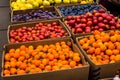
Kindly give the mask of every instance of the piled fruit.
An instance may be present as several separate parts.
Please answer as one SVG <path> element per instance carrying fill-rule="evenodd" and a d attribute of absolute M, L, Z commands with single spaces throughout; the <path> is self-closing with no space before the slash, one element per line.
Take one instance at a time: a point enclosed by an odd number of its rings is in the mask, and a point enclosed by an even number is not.
<path fill-rule="evenodd" d="M 24 21 L 29 21 L 34 20 L 45 19 L 58 18 L 59 16 L 54 10 L 54 12 L 46 10 L 47 11 L 39 10 L 32 10 L 29 12 L 24 13 L 26 14 L 21 14 L 13 15 L 12 20 L 13 22 Z"/>
<path fill-rule="evenodd" d="M 95 5 L 89 4 L 87 5 L 79 5 L 77 6 L 78 5 L 74 6 L 65 7 L 67 6 L 61 7 L 59 8 L 62 15 L 63 16 L 69 16 L 80 15 L 84 14 L 88 12 L 92 12 L 94 10 L 98 10 L 102 8 L 98 5 Z"/>
<path fill-rule="evenodd" d="M 42 7 L 41 8 L 43 7 L 52 5 L 57 4 L 65 4 L 78 3 L 85 4 L 89 3 L 93 3 L 93 0 L 18 0 L 11 2 L 11 6 L 13 10 L 21 10 L 30 9 L 38 7 Z"/>
<path fill-rule="evenodd" d="M 105 64 L 117 62 L 120 62 L 120 31 L 118 30 L 114 31 L 112 30 L 108 33 L 96 31 L 95 30 L 94 35 L 88 36 L 90 37 L 83 38 L 79 40 L 79 43 L 83 49 L 84 49 L 91 60 L 96 64 Z"/>
<path fill-rule="evenodd" d="M 56 42 L 55 44 L 43 45 L 39 45 L 36 47 L 35 47 L 31 45 L 30 44 L 27 48 L 25 45 L 21 45 L 19 48 L 15 49 L 13 49 L 13 48 L 8 51 L 10 52 L 5 53 L 4 69 L 3 73 L 5 76 L 10 75 L 20 74 L 33 73 L 40 72 L 51 71 L 55 70 L 68 69 L 78 67 L 84 66 L 83 65 L 81 61 L 81 57 L 79 53 L 72 51 L 72 49 L 70 47 L 72 46 L 70 41 L 66 42 L 62 41 L 63 42 Z"/>
<path fill-rule="evenodd" d="M 120 20 L 118 18 L 111 14 L 106 13 L 105 10 L 101 9 L 100 10 L 96 11 L 98 10 L 93 10 L 93 13 L 91 13 L 89 12 L 83 15 L 77 16 L 72 17 L 74 16 L 68 16 L 66 20 L 65 19 L 65 23 L 69 26 L 68 27 L 74 34 L 85 33 L 90 33 L 94 31 L 95 30 L 103 31 L 108 30 L 112 30 L 120 28 Z"/>
<path fill-rule="evenodd" d="M 68 34 L 65 28 L 58 23 L 56 22 L 46 23 L 48 22 L 45 23 L 41 23 L 41 22 L 34 25 L 36 26 L 32 27 L 20 26 L 22 27 L 15 30 L 13 29 L 10 30 L 9 35 L 10 41 L 11 43 L 24 42 L 29 41 L 40 40 L 52 38 L 59 38 L 68 36 Z"/>

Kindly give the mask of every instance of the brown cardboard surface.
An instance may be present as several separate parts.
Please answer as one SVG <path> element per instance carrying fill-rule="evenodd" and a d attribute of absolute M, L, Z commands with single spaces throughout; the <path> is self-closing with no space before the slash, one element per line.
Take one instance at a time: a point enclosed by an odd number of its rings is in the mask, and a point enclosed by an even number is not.
<path fill-rule="evenodd" d="M 79 49 L 73 42 L 71 38 L 62 38 L 62 39 L 46 40 L 42 41 L 28 42 L 24 43 L 10 44 L 6 44 L 4 47 L 4 51 L 2 57 L 3 57 L 2 60 L 2 71 L 1 75 L 4 80 L 27 80 L 25 79 L 30 80 L 44 80 L 42 79 L 47 80 L 88 80 L 89 70 L 89 66 L 85 60 L 84 59 L 84 58 L 81 53 Z M 52 44 L 53 44 L 57 42 L 61 42 L 62 41 L 66 41 L 64 42 L 71 41 L 72 43 L 72 47 L 73 51 L 80 53 L 82 61 L 82 62 L 84 65 L 85 66 L 71 69 L 60 70 L 48 72 L 44 72 L 31 74 L 18 75 L 6 76 L 3 75 L 3 71 L 4 65 L 3 66 L 4 62 L 4 54 L 8 52 L 10 50 L 8 49 L 15 48 L 15 49 L 21 46 L 22 45 L 27 45 L 25 46 L 33 45 L 35 48 L 37 45 Z"/>
<path fill-rule="evenodd" d="M 104 78 L 114 77 L 116 74 L 117 70 L 120 70 L 120 62 L 112 63 L 108 64 L 104 64 L 98 65 L 94 64 L 92 60 L 88 57 L 86 53 L 81 47 L 81 46 L 78 41 L 83 38 L 87 37 L 89 36 L 84 36 L 80 37 L 77 37 L 76 40 L 77 44 L 79 48 L 82 52 L 85 57 L 85 58 L 89 63 L 91 67 L 92 72 L 89 74 L 93 75 L 95 71 L 94 72 L 92 71 L 98 69 L 98 71 L 99 75 L 98 75 L 101 79 Z"/>
<path fill-rule="evenodd" d="M 66 30 L 68 34 L 67 38 L 68 37 L 71 37 L 71 35 L 67 28 L 66 27 L 61 20 L 57 19 L 53 19 L 55 20 L 50 20 L 40 21 L 30 22 L 18 24 L 14 24 L 9 26 L 8 29 L 8 35 L 7 33 L 8 37 L 8 42 L 11 43 L 9 40 L 10 38 L 9 33 L 11 29 L 14 29 L 15 30 L 24 26 L 28 27 L 32 27 L 36 25 L 35 24 L 40 22 L 45 23 L 50 23 L 55 21 L 56 22 L 62 26 L 64 30 Z M 45 40 L 45 39 L 44 38 L 44 40 Z"/>
<path fill-rule="evenodd" d="M 43 8 L 41 8 L 30 9 L 24 10 L 11 11 L 11 23 L 14 24 L 20 23 L 24 23 L 25 21 L 21 21 L 15 22 L 12 20 L 14 14 L 15 15 L 20 14 L 24 14 L 29 12 L 33 10 L 41 10 L 45 11 L 46 10 L 54 12 L 57 14 L 58 14 L 58 18 L 52 18 L 55 19 L 61 19 L 61 17 L 55 7 L 51 6 Z M 35 20 L 27 21 L 26 22 L 38 21 L 41 20 L 39 21 L 47 20 L 49 19 L 37 19 L 39 20 Z"/>

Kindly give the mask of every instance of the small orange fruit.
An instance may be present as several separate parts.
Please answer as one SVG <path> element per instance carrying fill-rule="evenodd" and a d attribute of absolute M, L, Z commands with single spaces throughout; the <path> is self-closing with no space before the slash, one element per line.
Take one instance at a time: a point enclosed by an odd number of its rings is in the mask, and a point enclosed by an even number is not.
<path fill-rule="evenodd" d="M 101 49 L 100 48 L 96 48 L 95 51 L 96 56 L 97 55 L 101 53 Z"/>
<path fill-rule="evenodd" d="M 51 66 L 47 65 L 46 67 L 45 65 L 45 70 L 47 71 L 51 71 Z"/>
<path fill-rule="evenodd" d="M 8 70 L 4 70 L 3 73 L 5 76 L 10 75 L 10 71 Z"/>
<path fill-rule="evenodd" d="M 20 48 L 21 51 L 25 51 L 26 50 L 26 46 L 25 45 L 21 45 Z"/>
<path fill-rule="evenodd" d="M 117 38 L 116 40 L 116 36 L 111 36 L 110 39 L 112 42 L 116 42 Z"/>
<path fill-rule="evenodd" d="M 76 62 L 75 61 L 71 61 L 69 65 L 73 68 L 74 67 L 76 66 Z"/>
<path fill-rule="evenodd" d="M 10 60 L 10 56 L 7 52 L 7 54 L 5 54 L 5 60 Z"/>
<path fill-rule="evenodd" d="M 79 62 L 80 61 L 80 57 L 78 56 L 73 56 L 73 61 Z"/>
<path fill-rule="evenodd" d="M 85 44 L 83 44 L 82 48 L 84 49 L 88 49 L 88 45 L 89 46 L 86 42 Z"/>
<path fill-rule="evenodd" d="M 11 63 L 10 61 L 10 66 L 13 68 L 17 67 L 16 66 L 16 64 L 13 60 Z"/>
<path fill-rule="evenodd" d="M 113 54 L 112 50 L 108 49 L 106 51 L 107 56 L 108 55 L 112 55 Z"/>
<path fill-rule="evenodd" d="M 17 74 L 25 74 L 25 71 L 23 70 L 17 70 Z"/>
<path fill-rule="evenodd" d="M 96 30 L 94 31 L 94 35 L 100 35 L 100 31 Z"/>
<path fill-rule="evenodd" d="M 100 47 L 101 51 L 105 51 L 107 49 L 105 45 L 101 45 Z"/>
<path fill-rule="evenodd" d="M 114 56 L 115 55 L 119 54 L 119 50 L 115 49 L 113 51 Z"/>
<path fill-rule="evenodd" d="M 119 54 L 115 56 L 115 61 L 117 61 L 115 62 L 120 61 L 120 54 Z"/>
<path fill-rule="evenodd" d="M 16 74 L 16 70 L 17 72 L 16 68 L 10 68 L 10 74 L 12 75 Z"/>
<path fill-rule="evenodd" d="M 83 39 L 82 39 L 78 42 L 82 45 L 85 43 Z"/>
<path fill-rule="evenodd" d="M 52 70 L 58 70 L 61 69 L 57 66 L 54 66 L 53 65 Z"/>
<path fill-rule="evenodd" d="M 14 53 L 15 51 L 15 49 L 11 49 L 10 48 L 9 53 Z"/>
<path fill-rule="evenodd" d="M 19 66 L 21 70 L 22 68 L 23 70 L 27 68 L 27 64 L 23 63 Z"/>

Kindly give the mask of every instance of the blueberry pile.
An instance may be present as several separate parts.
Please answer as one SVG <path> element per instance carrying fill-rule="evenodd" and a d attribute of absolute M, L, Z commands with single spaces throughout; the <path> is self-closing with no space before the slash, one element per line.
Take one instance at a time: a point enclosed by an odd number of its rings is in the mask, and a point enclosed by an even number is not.
<path fill-rule="evenodd" d="M 101 9 L 101 7 L 97 5 L 93 5 L 90 4 L 86 5 L 81 5 L 77 6 L 63 7 L 59 8 L 62 14 L 62 16 L 68 16 L 81 15 L 86 13 L 87 12 L 92 12 L 93 10 L 97 10 Z"/>
<path fill-rule="evenodd" d="M 13 15 L 12 20 L 14 21 L 12 22 L 23 21 L 28 21 L 41 19 L 45 19 L 58 18 L 59 16 L 57 13 L 49 11 L 45 10 L 47 11 L 39 10 L 33 10 L 27 13 L 23 14 L 21 14 Z"/>

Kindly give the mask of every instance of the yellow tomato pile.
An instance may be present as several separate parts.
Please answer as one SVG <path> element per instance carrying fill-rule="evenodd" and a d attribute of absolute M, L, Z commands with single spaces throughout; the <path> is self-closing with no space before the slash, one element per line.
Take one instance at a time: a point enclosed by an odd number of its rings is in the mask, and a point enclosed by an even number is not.
<path fill-rule="evenodd" d="M 46 45 L 39 45 L 36 47 L 34 47 L 31 45 L 27 47 L 25 45 L 21 45 L 19 48 L 15 49 L 10 49 L 8 53 L 5 54 L 4 69 L 3 73 L 5 76 L 8 75 L 22 74 L 31 73 L 42 72 L 46 71 L 50 71 L 64 69 L 68 69 L 82 66 L 81 59 L 81 58 L 80 54 L 73 51 L 72 52 L 71 45 L 72 47 L 71 42 L 67 42 L 61 41 L 63 42 L 58 42 L 54 44 Z"/>
<path fill-rule="evenodd" d="M 95 64 L 104 64 L 118 62 L 120 61 L 120 31 L 118 30 L 114 31 L 111 31 L 108 33 L 96 31 L 95 30 L 94 35 L 92 35 L 86 38 L 84 38 L 80 40 L 79 39 L 79 43 L 86 52 L 87 54 L 92 60 Z"/>

